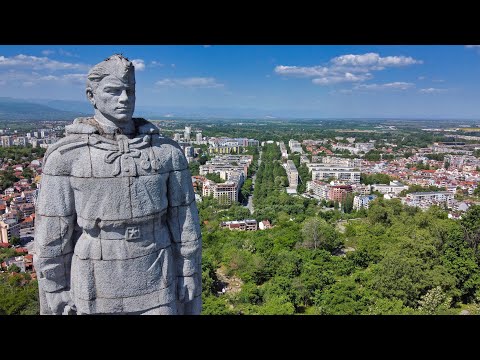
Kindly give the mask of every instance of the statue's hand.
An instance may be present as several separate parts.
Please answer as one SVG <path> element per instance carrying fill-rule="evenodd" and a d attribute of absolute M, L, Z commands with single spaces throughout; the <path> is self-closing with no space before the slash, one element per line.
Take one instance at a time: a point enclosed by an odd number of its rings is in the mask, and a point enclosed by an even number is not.
<path fill-rule="evenodd" d="M 47 292 L 45 293 L 48 304 L 53 314 L 58 315 L 68 315 L 75 314 L 76 308 L 70 296 L 69 291 L 62 290 L 55 292 Z"/>
<path fill-rule="evenodd" d="M 186 277 L 181 276 L 177 277 L 177 282 L 178 300 L 181 302 L 188 302 L 192 300 L 201 293 L 201 277 L 197 274 L 190 276 L 184 276 Z"/>

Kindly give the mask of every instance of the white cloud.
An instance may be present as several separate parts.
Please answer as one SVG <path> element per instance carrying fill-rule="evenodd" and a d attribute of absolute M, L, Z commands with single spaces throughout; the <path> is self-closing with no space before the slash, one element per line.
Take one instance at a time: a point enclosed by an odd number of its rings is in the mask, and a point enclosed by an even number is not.
<path fill-rule="evenodd" d="M 416 79 L 421 80 L 425 80 L 426 78 L 426 76 L 420 76 Z"/>
<path fill-rule="evenodd" d="M 75 73 L 71 73 L 73 74 L 67 74 L 63 75 L 61 80 L 69 82 L 74 84 L 78 84 L 85 85 L 86 83 L 87 74 Z"/>
<path fill-rule="evenodd" d="M 202 88 L 216 88 L 223 87 L 224 85 L 216 82 L 215 78 L 207 77 L 192 77 L 190 78 L 180 78 L 170 79 L 168 78 L 157 81 L 156 84 L 158 86 L 179 87 Z"/>
<path fill-rule="evenodd" d="M 43 50 L 41 53 L 46 56 L 48 56 L 55 53 L 55 51 L 53 50 L 45 49 L 47 50 Z"/>
<path fill-rule="evenodd" d="M 480 45 L 465 45 L 466 48 L 480 48 Z"/>
<path fill-rule="evenodd" d="M 79 57 L 79 55 L 74 54 L 70 52 L 66 51 L 65 50 L 60 48 L 58 52 L 59 52 L 60 55 L 62 55 L 70 57 Z"/>
<path fill-rule="evenodd" d="M 332 58 L 325 66 L 321 65 L 312 66 L 308 67 L 279 65 L 274 68 L 274 73 L 284 76 L 307 77 L 315 78 L 311 81 L 318 85 L 329 85 L 347 82 L 362 82 L 372 78 L 371 71 L 375 71 L 384 70 L 389 67 L 398 67 L 407 66 L 415 64 L 422 64 L 423 60 L 418 60 L 408 56 L 390 56 L 382 57 L 376 53 L 366 53 L 361 55 L 347 54 Z"/>
<path fill-rule="evenodd" d="M 204 48 L 208 48 L 212 46 L 210 45 L 203 45 Z"/>
<path fill-rule="evenodd" d="M 355 89 L 360 90 L 406 90 L 415 87 L 415 84 L 406 82 L 391 82 L 393 83 L 375 84 L 360 84 L 356 86 L 355 85 Z"/>
<path fill-rule="evenodd" d="M 159 62 L 154 60 L 155 61 L 151 61 L 149 65 L 151 67 L 162 67 L 165 65 Z"/>
<path fill-rule="evenodd" d="M 320 78 L 316 78 L 312 80 L 313 83 L 319 85 L 328 85 L 346 82 L 359 82 L 367 80 L 370 76 L 370 74 L 363 75 L 357 75 L 347 72 L 346 73 L 337 75 L 335 76 L 328 76 Z"/>
<path fill-rule="evenodd" d="M 445 82 L 445 80 L 441 79 L 432 79 L 432 82 L 441 83 Z"/>
<path fill-rule="evenodd" d="M 143 59 L 133 59 L 132 62 L 134 66 L 136 71 L 143 71 L 145 68 L 145 64 Z"/>
<path fill-rule="evenodd" d="M 406 66 L 416 64 L 421 64 L 424 62 L 421 60 L 417 60 L 411 57 L 401 56 L 392 56 L 382 57 L 376 53 L 365 53 L 367 54 L 357 55 L 349 54 L 333 58 L 331 61 L 334 65 L 339 66 L 351 66 L 365 68 L 370 68 L 374 70 L 381 70 L 387 67 Z"/>
<path fill-rule="evenodd" d="M 308 67 L 286 66 L 280 65 L 276 66 L 274 71 L 278 74 L 283 75 L 289 75 L 305 77 L 322 76 L 326 76 L 329 72 L 329 68 L 321 66 Z"/>
<path fill-rule="evenodd" d="M 59 80 L 59 77 L 52 75 L 46 75 L 48 76 L 43 76 L 39 78 L 38 79 L 38 80 L 47 81 L 55 80 Z"/>
<path fill-rule="evenodd" d="M 40 70 L 44 69 L 53 71 L 62 70 L 87 70 L 91 67 L 85 64 L 75 63 L 61 62 L 44 57 L 32 56 L 21 54 L 11 57 L 0 56 L 0 68 L 27 68 L 35 70 Z"/>
<path fill-rule="evenodd" d="M 377 64 L 379 61 L 380 56 L 375 53 L 368 53 L 361 55 L 355 55 L 351 54 L 339 56 L 331 59 L 332 64 L 343 66 L 347 65 L 360 66 L 369 66 Z"/>
<path fill-rule="evenodd" d="M 36 85 L 43 82 L 56 82 L 59 84 L 68 84 L 81 85 L 85 86 L 86 78 L 87 74 L 77 73 L 72 73 L 60 75 L 55 75 L 49 74 L 45 75 L 34 72 L 29 72 L 10 70 L 6 72 L 0 73 L 0 78 L 2 79 L 2 83 L 0 85 L 9 85 L 9 86 L 21 83 L 22 85 L 27 86 L 31 86 Z"/>
<path fill-rule="evenodd" d="M 418 91 L 421 93 L 431 94 L 438 93 L 443 93 L 447 91 L 447 89 L 435 88 L 423 88 Z"/>
<path fill-rule="evenodd" d="M 353 92 L 353 90 L 351 89 L 341 89 L 337 90 L 333 90 L 328 93 L 332 95 L 337 94 L 352 94 Z"/>

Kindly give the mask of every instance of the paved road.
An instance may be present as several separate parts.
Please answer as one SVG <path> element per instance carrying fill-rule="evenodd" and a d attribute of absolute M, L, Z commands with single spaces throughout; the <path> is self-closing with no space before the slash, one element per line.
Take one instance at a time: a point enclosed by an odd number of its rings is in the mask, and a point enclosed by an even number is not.
<path fill-rule="evenodd" d="M 248 202 L 246 206 L 249 210 L 251 215 L 252 214 L 254 213 L 253 196 L 253 195 L 250 195 L 248 199 Z M 252 189 L 253 191 L 254 187 L 256 179 L 256 174 L 252 176 Z M 261 159 L 262 153 L 260 150 L 258 162 L 258 167 L 259 167 L 261 163 Z"/>

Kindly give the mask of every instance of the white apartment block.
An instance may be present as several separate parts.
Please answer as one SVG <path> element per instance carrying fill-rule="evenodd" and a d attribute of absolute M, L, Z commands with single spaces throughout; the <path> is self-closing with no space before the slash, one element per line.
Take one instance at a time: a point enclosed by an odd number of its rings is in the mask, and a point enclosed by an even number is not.
<path fill-rule="evenodd" d="M 288 153 L 285 145 L 284 142 L 280 142 L 279 145 L 281 153 L 281 155 L 283 159 L 287 159 L 288 157 Z"/>
<path fill-rule="evenodd" d="M 315 180 L 313 180 L 307 182 L 307 191 L 311 191 L 314 195 L 318 196 L 321 200 L 327 200 L 328 198 L 329 193 L 330 185 L 327 184 L 323 182 Z"/>
<path fill-rule="evenodd" d="M 191 131 L 191 127 L 185 126 L 184 133 L 184 140 L 188 142 L 190 141 Z"/>
<path fill-rule="evenodd" d="M 370 143 L 357 143 L 355 144 L 355 148 L 359 149 L 359 151 L 362 151 L 366 153 L 375 148 L 374 143 L 368 142 Z"/>
<path fill-rule="evenodd" d="M 373 191 L 377 191 L 383 194 L 387 194 L 392 193 L 396 195 L 398 195 L 404 190 L 408 190 L 409 186 L 401 183 L 397 181 L 391 181 L 389 185 L 385 184 L 376 184 L 372 185 L 372 189 Z"/>
<path fill-rule="evenodd" d="M 298 185 L 298 172 L 296 167 L 293 161 L 291 160 L 287 160 L 285 167 L 287 174 L 290 189 L 291 188 L 292 188 L 296 189 Z"/>
<path fill-rule="evenodd" d="M 356 183 L 360 183 L 360 171 L 354 170 L 353 168 L 340 166 L 325 166 L 325 164 L 321 164 L 321 166 L 310 166 L 311 164 L 307 164 L 307 166 L 312 173 L 312 180 L 326 180 L 330 178 L 333 178 L 338 180 Z"/>
<path fill-rule="evenodd" d="M 298 141 L 291 139 L 289 141 L 289 145 L 290 151 L 292 154 L 296 152 L 303 154 L 303 150 L 301 145 Z"/>
<path fill-rule="evenodd" d="M 217 184 L 214 182 L 208 180 L 204 182 L 203 187 L 202 196 L 213 196 L 213 198 L 218 200 L 220 204 L 231 204 L 238 201 L 238 194 L 239 188 L 235 182 L 228 182 Z"/>
<path fill-rule="evenodd" d="M 0 138 L 2 147 L 8 147 L 12 146 L 13 142 L 13 140 L 11 136 L 3 136 Z"/>
<path fill-rule="evenodd" d="M 369 203 L 376 198 L 376 195 L 359 195 L 354 197 L 353 205 L 353 209 L 358 210 L 362 208 L 368 209 L 369 207 Z"/>
<path fill-rule="evenodd" d="M 454 199 L 454 195 L 449 192 L 445 191 L 440 191 L 438 192 L 418 192 L 407 194 L 407 199 L 413 202 L 420 202 L 424 201 L 431 202 L 447 202 L 447 203 L 453 200 Z"/>
<path fill-rule="evenodd" d="M 344 158 L 332 156 L 312 156 L 312 163 L 330 164 L 331 165 L 342 166 L 356 168 L 361 169 L 362 160 L 360 159 L 354 159 Z"/>

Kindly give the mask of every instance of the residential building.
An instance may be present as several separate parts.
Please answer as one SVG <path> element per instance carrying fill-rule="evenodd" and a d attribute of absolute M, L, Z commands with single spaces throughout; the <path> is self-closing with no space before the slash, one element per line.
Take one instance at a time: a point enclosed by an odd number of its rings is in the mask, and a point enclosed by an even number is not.
<path fill-rule="evenodd" d="M 348 194 L 352 192 L 352 187 L 349 185 L 336 185 L 330 187 L 329 196 L 329 200 L 341 202 L 345 200 Z"/>
<path fill-rule="evenodd" d="M 258 228 L 257 221 L 254 219 L 245 219 L 247 220 L 236 221 L 238 220 L 232 221 L 226 221 L 221 223 L 220 225 L 223 229 L 223 227 L 227 227 L 231 230 L 250 231 L 256 231 Z"/>
<path fill-rule="evenodd" d="M 358 210 L 362 208 L 368 209 L 369 207 L 369 203 L 377 197 L 376 195 L 359 195 L 354 197 L 353 205 L 353 209 Z"/>
<path fill-rule="evenodd" d="M 372 185 L 372 189 L 373 191 L 377 191 L 383 194 L 388 194 L 392 193 L 396 195 L 398 195 L 404 190 L 408 190 L 409 186 L 401 183 L 397 181 L 391 181 L 389 185 L 383 184 L 376 184 Z"/>
<path fill-rule="evenodd" d="M 298 172 L 296 167 L 293 161 L 291 160 L 287 160 L 285 167 L 289 184 L 289 188 L 296 189 L 298 185 Z"/>
<path fill-rule="evenodd" d="M 231 204 L 238 201 L 238 193 L 240 189 L 234 181 L 228 181 L 224 183 L 217 184 L 214 182 L 208 180 L 204 182 L 203 187 L 202 196 L 212 196 L 219 201 L 220 204 Z"/>
<path fill-rule="evenodd" d="M 20 237 L 20 226 L 17 219 L 15 218 L 10 218 L 8 219 L 0 220 L 0 242 L 3 243 L 9 243 L 10 240 L 12 236 Z"/>

